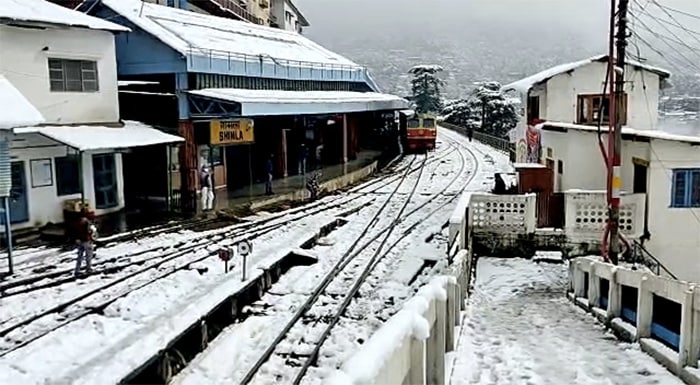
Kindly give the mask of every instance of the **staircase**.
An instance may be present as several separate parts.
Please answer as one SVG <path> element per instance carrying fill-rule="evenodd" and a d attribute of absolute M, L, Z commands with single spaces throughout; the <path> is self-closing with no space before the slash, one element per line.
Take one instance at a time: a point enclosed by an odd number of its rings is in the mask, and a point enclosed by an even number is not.
<path fill-rule="evenodd" d="M 655 257 L 638 241 L 634 239 L 632 246 L 632 252 L 625 261 L 626 262 L 638 264 L 645 266 L 657 275 L 665 275 L 673 279 L 678 280 L 678 278 Z"/>

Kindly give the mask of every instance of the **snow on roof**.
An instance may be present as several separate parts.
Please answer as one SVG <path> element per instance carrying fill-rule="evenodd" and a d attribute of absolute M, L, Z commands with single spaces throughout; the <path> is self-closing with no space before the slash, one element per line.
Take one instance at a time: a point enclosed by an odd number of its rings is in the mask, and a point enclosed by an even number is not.
<path fill-rule="evenodd" d="M 562 64 L 551 68 L 509 84 L 502 87 L 504 91 L 514 90 L 522 93 L 526 93 L 534 86 L 547 81 L 553 77 L 576 69 L 595 62 L 600 62 L 607 61 L 609 55 L 603 54 L 586 59 L 574 62 Z M 671 74 L 667 71 L 657 67 L 651 66 L 632 60 L 627 60 L 627 64 L 635 68 L 647 70 L 656 74 L 663 78 L 668 78 Z"/>
<path fill-rule="evenodd" d="M 386 110 L 401 110 L 409 107 L 408 101 L 396 95 L 368 92 L 330 91 L 291 91 L 269 90 L 231 89 L 202 89 L 204 90 L 189 91 L 190 94 L 209 98 L 241 103 L 241 116 L 286 115 L 335 113 Z"/>
<path fill-rule="evenodd" d="M 159 82 L 155 81 L 136 81 L 126 80 L 124 81 L 117 81 L 118 86 L 120 87 L 124 86 L 124 87 L 128 86 L 137 85 L 156 85 L 160 84 Z"/>
<path fill-rule="evenodd" d="M 125 121 L 123 127 L 87 126 L 41 126 L 20 128 L 15 130 L 16 134 L 36 133 L 81 151 L 130 148 L 160 144 L 182 142 L 184 138 L 168 134 L 139 122 L 133 121 Z"/>
<path fill-rule="evenodd" d="M 0 129 L 6 130 L 17 127 L 32 126 L 43 123 L 45 121 L 42 115 L 24 96 L 19 90 L 15 88 L 9 80 L 0 74 L 0 107 Z"/>
<path fill-rule="evenodd" d="M 647 138 L 690 143 L 700 144 L 700 136 L 682 135 L 674 134 L 658 130 L 643 130 L 627 127 L 623 127 L 621 132 L 625 135 L 628 135 Z M 597 126 L 590 126 L 559 122 L 552 122 L 548 121 L 537 125 L 542 127 L 542 129 L 547 130 L 547 127 L 556 127 L 591 132 L 597 132 L 598 128 Z M 603 132 L 608 132 L 608 126 L 604 126 L 599 129 Z"/>
<path fill-rule="evenodd" d="M 119 32 L 127 32 L 131 30 L 123 26 L 81 13 L 49 2 L 44 0 L 0 0 L 0 24 L 19 23 L 31 23 L 52 24 L 62 26 Z"/>
<path fill-rule="evenodd" d="M 298 33 L 215 16 L 207 15 L 149 3 L 143 3 L 138 0 L 101 0 L 105 5 L 180 53 L 184 55 L 200 53 L 206 55 L 224 55 L 228 53 L 251 56 L 256 59 L 261 56 L 283 61 L 287 60 L 301 62 L 308 64 L 341 65 L 359 69 L 363 67 L 340 55 L 326 49 Z M 303 63 L 290 63 L 295 66 Z"/>

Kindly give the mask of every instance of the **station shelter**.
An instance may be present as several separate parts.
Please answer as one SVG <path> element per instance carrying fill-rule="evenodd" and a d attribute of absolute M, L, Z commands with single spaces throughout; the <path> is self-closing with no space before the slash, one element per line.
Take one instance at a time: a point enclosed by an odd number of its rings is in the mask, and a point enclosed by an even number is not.
<path fill-rule="evenodd" d="M 203 165 L 212 165 L 215 189 L 236 188 L 264 179 L 266 159 L 272 154 L 275 178 L 297 174 L 302 142 L 308 150 L 307 170 L 321 165 L 342 163 L 353 159 L 361 147 L 377 145 L 372 132 L 382 132 L 388 121 L 393 121 L 393 111 L 408 108 L 408 102 L 400 97 L 381 93 L 367 69 L 297 33 L 134 0 L 103 0 L 84 3 L 85 10 L 94 15 L 128 27 L 133 32 L 116 37 L 118 75 L 121 82 L 119 104 L 124 119 L 137 120 L 184 138 L 185 142 L 168 154 L 172 197 L 168 198 L 173 210 L 192 211 L 197 205 L 199 174 Z M 155 159 L 167 155 L 145 152 L 132 154 L 132 160 L 146 172 Z M 154 179 L 153 185 L 162 186 L 164 181 Z"/>

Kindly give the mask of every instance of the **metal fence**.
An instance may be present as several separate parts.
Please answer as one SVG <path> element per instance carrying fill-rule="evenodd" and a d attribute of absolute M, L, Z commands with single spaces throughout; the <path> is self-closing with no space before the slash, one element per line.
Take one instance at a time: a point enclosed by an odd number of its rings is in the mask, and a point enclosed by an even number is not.
<path fill-rule="evenodd" d="M 509 155 L 511 161 L 515 161 L 515 144 L 506 139 L 495 136 L 476 130 L 473 131 L 473 139 L 474 139 L 493 148 Z M 440 125 L 459 132 L 465 135 L 469 134 L 467 128 L 444 122 L 441 122 Z"/>
<path fill-rule="evenodd" d="M 355 73 L 365 73 L 369 70 L 365 67 L 357 65 L 341 64 L 295 60 L 276 58 L 267 54 L 252 55 L 248 54 L 223 50 L 201 48 L 190 46 L 187 53 L 189 64 L 191 65 L 195 58 L 199 58 L 198 63 L 203 59 L 209 61 L 209 65 L 213 65 L 213 59 L 225 60 L 229 63 L 229 67 L 233 67 L 234 63 L 243 63 L 246 65 L 256 65 L 273 64 L 280 67 L 286 67 L 288 72 L 290 68 L 326 71 L 335 71 Z"/>
<path fill-rule="evenodd" d="M 678 278 L 644 247 L 639 241 L 633 239 L 632 246 L 632 252 L 630 258 L 627 262 L 635 263 L 643 265 L 647 267 L 657 275 L 661 275 L 662 271 L 671 278 L 677 280 Z"/>

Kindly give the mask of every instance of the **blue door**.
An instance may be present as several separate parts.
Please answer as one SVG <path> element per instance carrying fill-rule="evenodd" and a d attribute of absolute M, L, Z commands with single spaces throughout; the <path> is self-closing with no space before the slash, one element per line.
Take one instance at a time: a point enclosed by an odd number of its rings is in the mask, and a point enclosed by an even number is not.
<path fill-rule="evenodd" d="M 93 170 L 94 178 L 95 200 L 95 207 L 98 209 L 105 209 L 117 206 L 117 181 L 114 154 L 100 154 L 98 155 L 93 155 Z"/>
<path fill-rule="evenodd" d="M 12 185 L 10 193 L 10 223 L 20 223 L 27 222 L 29 219 L 28 205 L 26 183 L 24 163 L 23 161 L 11 162 L 11 175 Z M 0 224 L 5 224 L 4 202 L 0 201 Z"/>

